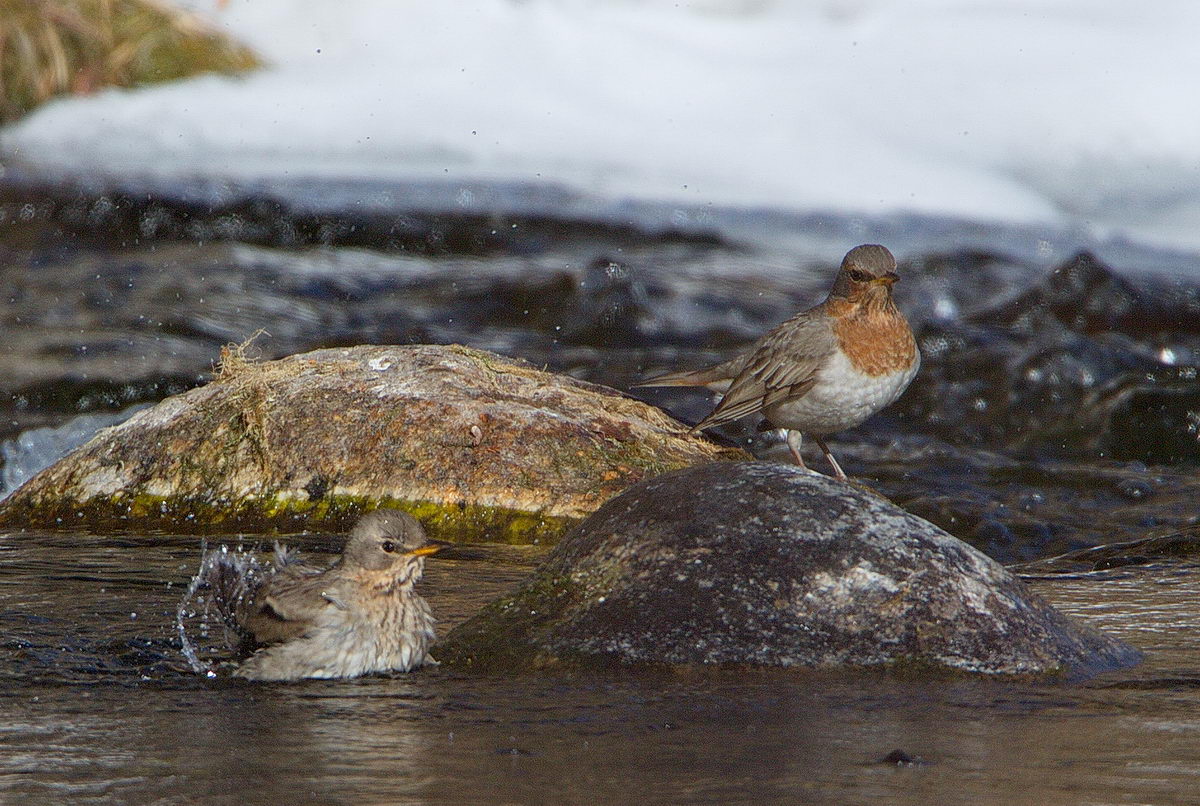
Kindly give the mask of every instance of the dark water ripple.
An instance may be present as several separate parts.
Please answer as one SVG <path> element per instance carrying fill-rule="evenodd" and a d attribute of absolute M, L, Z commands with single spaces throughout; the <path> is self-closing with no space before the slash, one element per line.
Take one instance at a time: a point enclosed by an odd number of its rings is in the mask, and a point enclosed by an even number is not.
<path fill-rule="evenodd" d="M 175 608 L 200 555 L 200 539 L 189 537 L 19 534 L 0 536 L 0 622 L 5 636 L 1 651 L 0 799 L 27 802 L 277 803 L 281 801 L 483 803 L 510 802 L 613 803 L 845 802 L 1014 804 L 1186 802 L 1200 768 L 1192 723 L 1200 687 L 1196 630 L 1185 630 L 1200 581 L 1194 568 L 1131 569 L 1111 579 L 1067 578 L 1035 583 L 1054 603 L 1144 649 L 1145 665 L 1079 685 L 862 672 L 696 671 L 504 678 L 470 677 L 434 668 L 407 675 L 269 685 L 190 673 L 173 638 Z M 475 558 L 431 565 L 424 591 L 446 628 L 527 573 L 543 550 L 478 545 Z M 326 536 L 288 538 L 310 550 L 334 547 Z M 886 760 L 896 750 L 920 762 L 901 766 Z"/>

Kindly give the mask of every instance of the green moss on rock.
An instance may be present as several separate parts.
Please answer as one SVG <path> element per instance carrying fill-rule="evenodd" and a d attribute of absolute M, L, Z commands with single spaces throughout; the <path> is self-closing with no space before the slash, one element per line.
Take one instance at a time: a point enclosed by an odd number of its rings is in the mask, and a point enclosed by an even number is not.
<path fill-rule="evenodd" d="M 122 530 L 245 531 L 348 528 L 362 512 L 385 505 L 406 509 L 424 522 L 433 536 L 453 541 L 552 542 L 572 524 L 633 483 L 671 469 L 709 462 L 748 459 L 748 455 L 696 436 L 660 410 L 603 387 L 535 369 L 527 364 L 469 348 L 415 346 L 332 349 L 264 363 L 247 362 L 229 353 L 215 382 L 166 400 L 98 436 L 26 483 L 0 505 L 0 527 L 21 527 Z"/>
<path fill-rule="evenodd" d="M 514 594 L 491 603 L 468 622 L 458 627 L 447 640 L 438 646 L 436 656 L 441 663 L 451 667 L 467 670 L 484 670 L 490 673 L 512 672 L 568 663 L 562 655 L 544 652 L 539 646 L 541 628 L 552 626 L 561 615 L 586 595 L 584 587 L 566 574 L 542 574 L 534 577 Z"/>

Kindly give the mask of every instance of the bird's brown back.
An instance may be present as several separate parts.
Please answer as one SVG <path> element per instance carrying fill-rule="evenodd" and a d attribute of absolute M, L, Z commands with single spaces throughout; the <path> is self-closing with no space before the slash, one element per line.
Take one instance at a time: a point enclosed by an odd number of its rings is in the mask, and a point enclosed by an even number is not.
<path fill-rule="evenodd" d="M 290 640 L 301 636 L 310 629 L 325 607 L 334 606 L 322 595 L 331 583 L 330 576 L 338 566 L 324 570 L 296 563 L 280 568 L 263 582 L 252 597 L 248 597 L 239 614 L 239 620 L 243 629 L 251 635 L 256 643 L 265 645 Z"/>

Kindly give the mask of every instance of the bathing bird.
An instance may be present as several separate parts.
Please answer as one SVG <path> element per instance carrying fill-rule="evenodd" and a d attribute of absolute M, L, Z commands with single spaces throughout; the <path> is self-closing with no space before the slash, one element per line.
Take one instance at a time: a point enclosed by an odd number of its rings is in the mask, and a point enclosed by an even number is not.
<path fill-rule="evenodd" d="M 340 558 L 324 569 L 301 562 L 296 553 L 278 545 L 269 566 L 238 552 L 210 551 L 201 568 L 223 620 L 257 650 L 236 669 L 235 676 L 256 680 L 279 681 L 306 678 L 345 678 L 376 672 L 409 671 L 431 661 L 428 650 L 435 637 L 434 622 L 428 603 L 413 589 L 423 574 L 425 557 L 449 545 L 429 539 L 419 521 L 397 509 L 380 509 L 363 516 L 351 530 Z"/>

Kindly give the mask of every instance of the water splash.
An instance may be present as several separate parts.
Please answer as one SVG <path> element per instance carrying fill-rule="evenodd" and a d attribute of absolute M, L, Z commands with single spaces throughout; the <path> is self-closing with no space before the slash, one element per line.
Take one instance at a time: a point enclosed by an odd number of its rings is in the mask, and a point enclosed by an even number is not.
<path fill-rule="evenodd" d="M 117 412 L 90 413 L 77 416 L 57 426 L 28 429 L 17 436 L 0 442 L 0 499 L 4 498 L 29 478 L 90 439 L 102 428 L 118 425 L 149 404 L 138 404 Z"/>
<path fill-rule="evenodd" d="M 183 655 L 192 670 L 208 677 L 216 677 L 220 658 L 239 647 L 242 637 L 236 626 L 235 614 L 243 601 L 255 591 L 269 572 L 256 557 L 239 546 L 233 550 L 226 544 L 210 550 L 205 542 L 202 546 L 202 559 L 197 573 L 193 577 L 176 611 L 176 628 Z M 214 621 L 221 627 L 222 642 L 215 646 L 211 638 L 211 627 Z M 189 634 L 193 629 L 196 634 L 196 640 Z"/>

